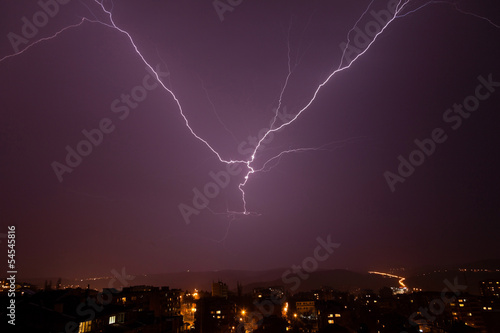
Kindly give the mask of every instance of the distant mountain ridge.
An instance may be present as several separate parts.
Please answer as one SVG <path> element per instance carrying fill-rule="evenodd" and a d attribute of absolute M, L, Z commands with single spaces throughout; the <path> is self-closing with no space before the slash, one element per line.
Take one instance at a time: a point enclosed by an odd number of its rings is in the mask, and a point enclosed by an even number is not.
<path fill-rule="evenodd" d="M 385 277 L 364 272 L 359 272 L 342 269 L 318 270 L 307 274 L 307 278 L 302 278 L 291 272 L 290 268 L 282 268 L 262 271 L 228 270 L 201 272 L 182 272 L 144 275 L 138 275 L 127 283 L 131 285 L 169 286 L 171 288 L 190 290 L 196 289 L 210 291 L 212 282 L 222 281 L 227 284 L 230 290 L 235 291 L 238 282 L 243 285 L 243 292 L 250 292 L 255 288 L 273 286 L 283 286 L 289 290 L 294 286 L 299 286 L 294 292 L 312 290 L 327 286 L 342 291 L 353 291 L 361 289 L 371 289 L 376 291 L 385 286 L 399 286 L 398 279 Z M 409 288 L 418 288 L 429 291 L 440 291 L 446 286 L 445 280 L 452 281 L 456 279 L 460 283 L 469 285 L 467 291 L 473 294 L 479 294 L 479 281 L 491 278 L 500 279 L 500 259 L 492 259 L 473 262 L 465 264 L 454 264 L 439 266 L 429 266 L 412 269 L 407 269 L 402 273 L 406 278 L 405 282 Z M 63 279 L 63 285 L 78 285 L 85 289 L 89 284 L 92 289 L 100 289 L 108 287 L 112 276 L 96 279 Z M 34 284 L 40 288 L 44 286 L 45 281 L 52 281 L 53 288 L 58 278 L 39 278 L 22 280 Z M 115 281 L 114 287 L 119 289 L 124 286 Z M 469 271 L 473 269 L 482 269 L 490 271 L 476 272 Z M 282 275 L 288 271 L 284 280 Z M 458 269 L 468 269 L 462 272 Z"/>
<path fill-rule="evenodd" d="M 276 269 L 266 271 L 247 271 L 229 270 L 206 272 L 185 272 L 145 275 L 137 276 L 128 282 L 129 285 L 141 285 L 164 286 L 186 290 L 196 289 L 200 290 L 211 291 L 212 282 L 222 281 L 227 284 L 230 290 L 235 291 L 238 283 L 243 284 L 243 292 L 251 292 L 254 288 L 272 286 L 282 286 L 289 290 L 294 286 L 299 286 L 295 291 L 304 291 L 321 288 L 321 286 L 328 286 L 343 291 L 352 291 L 356 289 L 372 289 L 377 290 L 384 286 L 398 286 L 398 280 L 371 274 L 338 269 L 334 270 L 320 270 L 307 274 L 307 278 L 303 279 L 296 274 L 288 273 L 285 280 L 281 277 L 288 269 Z M 63 279 L 63 285 L 78 284 L 84 289 L 88 285 L 93 289 L 100 289 L 108 287 L 111 277 L 97 280 L 91 279 L 75 280 Z M 39 287 L 43 287 L 45 280 L 52 280 L 52 286 L 57 279 L 51 278 L 47 279 L 32 279 L 28 281 L 35 284 Z M 121 287 L 118 283 L 114 283 L 115 288 Z"/>

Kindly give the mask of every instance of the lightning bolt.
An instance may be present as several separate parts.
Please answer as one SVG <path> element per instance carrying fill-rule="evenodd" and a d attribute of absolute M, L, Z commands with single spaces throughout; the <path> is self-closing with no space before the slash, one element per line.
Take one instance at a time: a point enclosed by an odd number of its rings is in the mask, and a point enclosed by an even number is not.
<path fill-rule="evenodd" d="M 317 86 L 312 97 L 306 105 L 300 109 L 294 117 L 277 127 L 272 126 L 262 137 L 258 142 L 249 160 L 245 162 L 248 169 L 248 171 L 244 178 L 244 181 L 237 186 L 242 194 L 243 208 L 244 209 L 242 213 L 248 215 L 247 204 L 245 196 L 245 192 L 243 188 L 247 183 L 251 175 L 263 169 L 256 170 L 251 166 L 255 160 L 257 152 L 262 144 L 262 143 L 270 134 L 281 130 L 297 120 L 313 103 L 321 89 L 338 73 L 350 68 L 353 63 L 368 51 L 376 40 L 397 17 L 397 16 L 406 6 L 411 0 L 400 0 L 393 15 L 373 38 L 365 48 L 350 61 L 343 65 L 343 59 L 345 58 L 345 54 L 351 43 L 349 36 L 366 14 L 375 0 L 372 0 L 356 22 L 353 27 L 348 33 L 347 40 L 348 40 L 343 51 L 342 58 L 338 68 L 329 74 L 325 80 Z M 313 150 L 313 148 L 301 148 L 297 149 L 291 149 L 283 152 L 272 158 L 264 163 L 264 166 L 273 159 L 279 158 L 284 154 L 295 152 L 299 152 L 307 150 Z M 290 67 L 290 56 L 289 59 L 289 73 L 286 82 L 291 74 Z M 286 87 L 285 85 L 280 96 L 280 106 L 281 102 L 281 98 Z M 276 113 L 275 120 L 277 115 Z"/>
<path fill-rule="evenodd" d="M 499 26 L 487 18 L 471 12 L 466 11 L 458 7 L 456 3 L 448 1 L 428 1 L 413 9 L 409 9 L 412 0 L 399 0 L 394 12 L 390 18 L 373 37 L 366 47 L 351 60 L 344 62 L 346 53 L 351 44 L 350 36 L 357 26 L 367 14 L 375 0 L 371 0 L 366 8 L 346 35 L 347 42 L 342 52 L 342 57 L 338 67 L 329 73 L 327 77 L 317 86 L 308 102 L 292 117 L 278 126 L 276 124 L 279 113 L 282 107 L 283 97 L 287 88 L 297 62 L 292 67 L 290 43 L 290 37 L 291 21 L 288 29 L 287 42 L 288 48 L 288 70 L 279 95 L 276 110 L 270 127 L 258 141 L 249 158 L 245 159 L 226 159 L 203 138 L 196 133 L 185 114 L 181 103 L 173 91 L 162 82 L 159 75 L 141 52 L 130 34 L 115 23 L 112 12 L 114 5 L 111 1 L 111 9 L 106 9 L 103 0 L 93 0 L 108 18 L 109 23 L 102 22 L 94 15 L 95 19 L 82 18 L 78 23 L 67 26 L 50 36 L 39 39 L 22 50 L 6 56 L 0 59 L 0 63 L 10 58 L 21 55 L 33 47 L 43 42 L 56 38 L 61 34 L 68 30 L 79 27 L 86 22 L 101 24 L 122 34 L 127 38 L 136 54 L 149 69 L 161 86 L 174 100 L 187 128 L 194 138 L 202 142 L 218 159 L 221 163 L 230 164 L 243 164 L 247 170 L 243 180 L 238 186 L 241 193 L 243 207 L 243 211 L 226 211 L 233 219 L 236 214 L 248 215 L 254 214 L 247 210 L 246 194 L 244 188 L 252 175 L 259 172 L 267 172 L 275 166 L 267 167 L 271 162 L 278 162 L 286 154 L 309 151 L 330 150 L 326 148 L 329 144 L 314 148 L 296 148 L 283 151 L 264 162 L 259 169 L 254 166 L 258 152 L 264 140 L 272 134 L 282 130 L 294 122 L 311 107 L 320 91 L 339 73 L 348 69 L 371 48 L 378 38 L 391 24 L 395 20 L 414 13 L 432 4 L 438 4 L 442 3 L 454 6 L 457 11 L 465 15 L 469 15 L 486 21 L 495 27 L 500 28 Z M 203 87 L 215 113 L 215 107 L 211 102 L 204 86 Z M 220 123 L 225 127 L 221 120 L 216 113 Z M 84 5 L 91 11 L 89 7 Z"/>

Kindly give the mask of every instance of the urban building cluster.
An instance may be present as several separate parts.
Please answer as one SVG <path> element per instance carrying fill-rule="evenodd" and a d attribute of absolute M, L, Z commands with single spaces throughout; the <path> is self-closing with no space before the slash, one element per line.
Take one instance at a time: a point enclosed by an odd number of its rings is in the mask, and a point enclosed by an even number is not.
<path fill-rule="evenodd" d="M 59 281 L 56 285 L 46 284 L 44 288 L 39 289 L 29 284 L 16 284 L 16 300 L 17 322 L 15 327 L 8 327 L 13 332 L 73 332 L 77 333 L 112 332 L 142 333 L 165 332 L 188 332 L 211 333 L 236 332 L 365 332 L 396 333 L 472 332 L 489 333 L 500 332 L 500 280 L 485 280 L 480 283 L 481 295 L 472 295 L 455 291 L 441 292 L 417 291 L 401 293 L 399 289 L 385 287 L 377 291 L 369 290 L 358 290 L 354 292 L 343 292 L 327 287 L 307 292 L 290 293 L 281 286 L 271 286 L 244 293 L 242 284 L 238 284 L 233 292 L 223 281 L 213 282 L 211 291 L 173 289 L 168 287 L 138 286 L 123 287 L 120 291 L 109 287 L 99 291 L 88 288 L 64 288 Z M 1 298 L 6 299 L 7 280 L 2 280 Z"/>

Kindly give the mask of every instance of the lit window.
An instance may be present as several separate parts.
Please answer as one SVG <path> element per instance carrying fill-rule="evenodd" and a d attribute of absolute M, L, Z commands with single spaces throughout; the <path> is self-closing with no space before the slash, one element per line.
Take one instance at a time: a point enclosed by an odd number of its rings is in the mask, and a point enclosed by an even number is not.
<path fill-rule="evenodd" d="M 216 313 L 219 314 L 222 312 L 219 310 L 217 310 Z"/>
<path fill-rule="evenodd" d="M 330 320 L 332 319 L 328 320 L 328 324 L 334 324 L 334 320 Z"/>
<path fill-rule="evenodd" d="M 116 316 L 110 316 L 109 320 L 109 324 L 114 324 L 116 321 Z"/>
<path fill-rule="evenodd" d="M 459 304 L 460 307 L 464 307 L 464 304 L 462 303 Z"/>
<path fill-rule="evenodd" d="M 84 322 L 80 322 L 79 329 L 79 333 L 91 332 L 91 321 L 86 321 Z"/>
<path fill-rule="evenodd" d="M 337 313 L 336 315 L 335 313 L 335 317 L 338 317 L 336 318 L 341 317 L 341 315 Z"/>

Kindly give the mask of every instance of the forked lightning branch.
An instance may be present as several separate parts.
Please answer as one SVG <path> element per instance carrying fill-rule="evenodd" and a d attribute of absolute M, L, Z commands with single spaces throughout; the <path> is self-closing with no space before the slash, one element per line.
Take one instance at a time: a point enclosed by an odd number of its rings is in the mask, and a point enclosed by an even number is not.
<path fill-rule="evenodd" d="M 184 219 L 187 223 L 190 215 L 196 214 L 208 205 L 208 198 L 215 195 L 228 184 L 227 177 L 233 173 L 243 172 L 243 181 L 237 186 L 241 194 L 242 205 L 240 211 L 230 213 L 248 215 L 245 186 L 254 173 L 261 172 L 254 165 L 264 144 L 269 137 L 296 121 L 314 102 L 321 89 L 338 73 L 348 69 L 362 56 L 366 53 L 393 21 L 411 14 L 431 4 L 453 5 L 460 13 L 470 15 L 487 21 L 494 26 L 499 27 L 488 19 L 472 13 L 465 12 L 457 7 L 456 3 L 445 1 L 428 1 L 414 4 L 413 0 L 388 0 L 382 9 L 373 9 L 375 0 L 371 1 L 349 31 L 345 42 L 340 43 L 341 61 L 337 68 L 329 73 L 324 81 L 320 83 L 302 108 L 279 125 L 275 122 L 282 108 L 282 98 L 292 74 L 289 61 L 289 71 L 280 95 L 272 124 L 260 137 L 248 158 L 235 160 L 224 157 L 205 139 L 198 135 L 196 129 L 192 127 L 184 112 L 181 102 L 172 89 L 167 87 L 163 81 L 168 73 L 154 67 L 140 50 L 130 33 L 115 23 L 112 10 L 113 3 L 96 0 L 92 1 L 107 18 L 106 23 L 98 19 L 81 18 L 80 22 L 63 28 L 50 36 L 41 38 L 37 37 L 45 26 L 63 10 L 70 0 L 40 0 L 36 3 L 39 9 L 31 15 L 21 17 L 21 25 L 18 31 L 8 33 L 7 37 L 15 53 L 1 57 L 0 62 L 23 53 L 39 43 L 55 38 L 60 34 L 88 23 L 98 24 L 114 30 L 128 41 L 131 47 L 130 51 L 134 53 L 143 64 L 150 76 L 144 80 L 142 85 L 134 88 L 129 94 L 122 95 L 123 107 L 129 110 L 120 115 L 121 120 L 139 103 L 145 99 L 149 91 L 161 87 L 173 100 L 188 132 L 203 144 L 217 157 L 219 161 L 227 166 L 227 176 L 220 173 L 211 175 L 217 187 L 207 188 L 203 197 L 201 192 L 194 195 L 193 208 L 180 209 Z M 105 135 L 114 131 L 115 125 L 110 118 L 106 117 L 100 120 L 94 129 L 83 129 L 82 134 L 85 138 L 78 142 L 74 148 L 70 145 L 66 146 L 66 165 L 56 160 L 50 165 L 60 183 L 66 173 L 70 173 L 98 146 L 103 142 Z M 221 20 L 243 2 L 243 0 L 212 1 L 213 7 Z M 282 154 L 303 151 L 302 147 L 281 152 L 260 165 L 264 165 Z M 436 133 L 437 140 L 441 140 L 442 134 Z"/>

